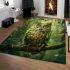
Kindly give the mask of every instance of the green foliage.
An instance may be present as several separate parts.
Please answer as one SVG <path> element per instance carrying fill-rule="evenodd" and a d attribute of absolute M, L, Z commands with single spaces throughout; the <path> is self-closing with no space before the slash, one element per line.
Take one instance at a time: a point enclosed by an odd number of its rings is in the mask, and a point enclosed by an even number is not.
<path fill-rule="evenodd" d="M 32 46 L 33 48 L 33 46 L 37 47 L 35 46 L 39 47 L 40 46 L 41 48 L 42 44 L 45 45 L 45 38 L 47 41 L 46 35 L 47 37 L 49 30 L 50 32 L 50 27 L 46 25 L 42 24 L 44 25 L 40 24 L 35 24 L 29 28 L 26 33 L 25 39 L 25 43 L 26 45 L 30 45 L 30 48 Z"/>
<path fill-rule="evenodd" d="M 65 39 L 65 24 L 64 20 L 53 20 L 53 22 L 51 26 L 51 32 L 50 37 L 47 44 L 50 48 L 50 46 L 60 45 L 64 43 Z M 47 47 L 47 46 L 46 45 L 46 47 Z"/>

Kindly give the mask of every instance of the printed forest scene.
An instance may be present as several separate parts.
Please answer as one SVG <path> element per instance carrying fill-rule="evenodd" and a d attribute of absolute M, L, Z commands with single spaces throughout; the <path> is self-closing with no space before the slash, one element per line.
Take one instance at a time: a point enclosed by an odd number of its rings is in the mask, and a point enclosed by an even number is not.
<path fill-rule="evenodd" d="M 0 52 L 2 52 L 10 54 L 19 56 L 28 58 L 41 60 L 45 61 L 54 62 L 65 64 L 66 64 L 66 55 L 65 40 L 65 21 L 62 19 L 58 19 L 42 18 L 28 18 L 30 19 L 26 19 L 23 21 L 23 25 L 19 27 L 0 45 Z"/>

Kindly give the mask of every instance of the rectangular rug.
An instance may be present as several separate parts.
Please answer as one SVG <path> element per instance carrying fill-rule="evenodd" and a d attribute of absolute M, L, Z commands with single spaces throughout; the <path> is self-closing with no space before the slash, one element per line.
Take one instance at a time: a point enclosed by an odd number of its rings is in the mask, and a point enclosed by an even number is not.
<path fill-rule="evenodd" d="M 0 52 L 11 54 L 23 57 L 27 57 L 28 58 L 42 60 L 46 61 L 55 62 L 59 63 L 66 64 L 66 55 L 65 40 L 65 21 L 62 19 L 58 19 L 42 18 L 28 18 L 30 19 L 25 19 L 25 21 L 24 21 L 22 26 L 17 28 L 4 42 L 0 45 Z"/>

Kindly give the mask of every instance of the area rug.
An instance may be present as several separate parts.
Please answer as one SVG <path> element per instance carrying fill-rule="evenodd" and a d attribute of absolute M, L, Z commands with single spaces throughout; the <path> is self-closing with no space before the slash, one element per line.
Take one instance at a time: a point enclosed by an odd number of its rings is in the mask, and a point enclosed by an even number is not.
<path fill-rule="evenodd" d="M 17 28 L 4 42 L 0 45 L 0 52 L 2 52 L 15 55 L 29 58 L 34 59 L 42 60 L 47 61 L 60 63 L 65 64 L 66 62 L 66 55 L 65 40 L 65 21 L 62 19 L 58 19 L 42 18 L 30 18 L 28 19 L 27 19 L 24 21 L 22 26 Z"/>

